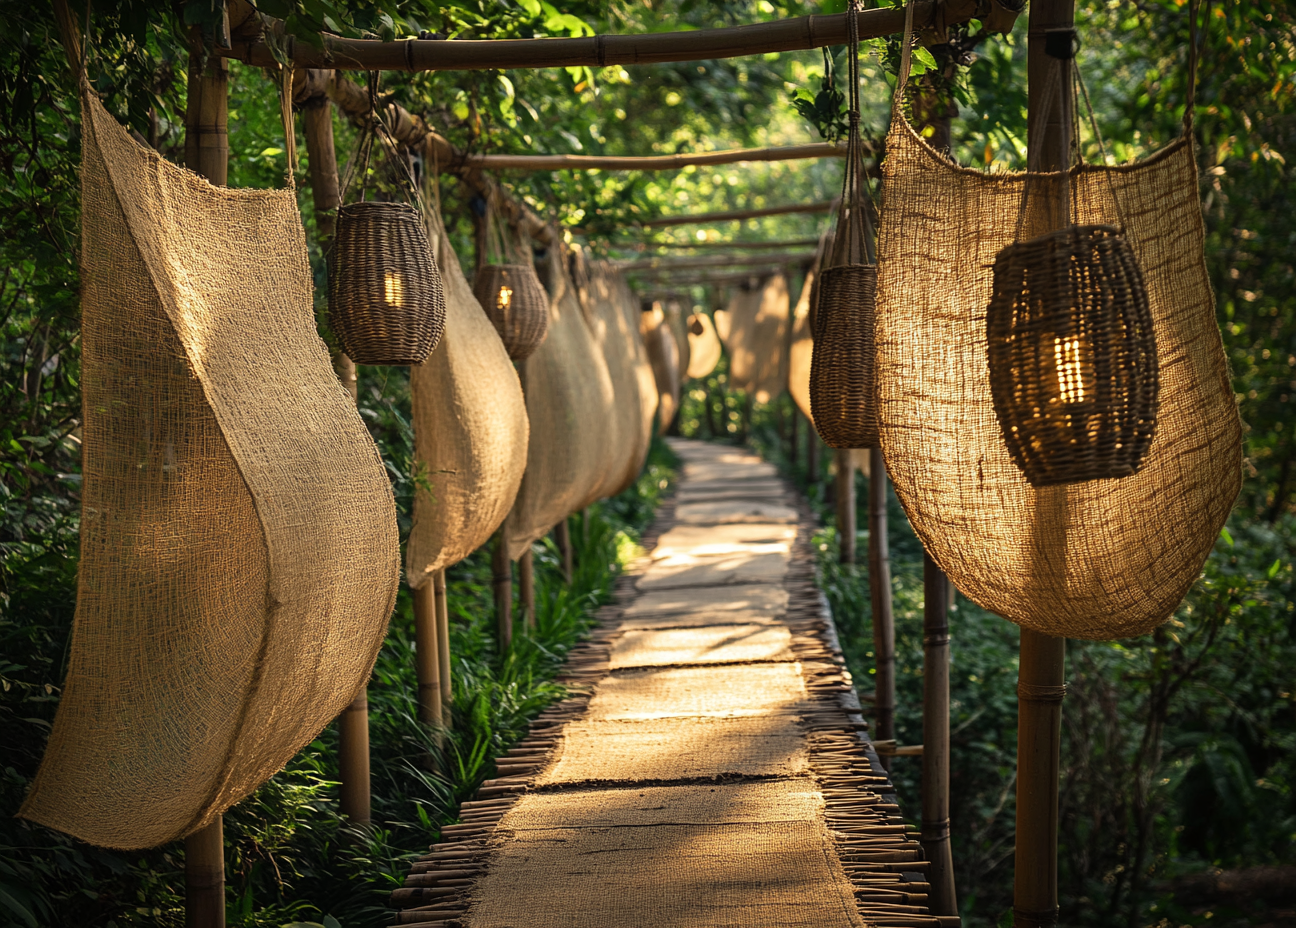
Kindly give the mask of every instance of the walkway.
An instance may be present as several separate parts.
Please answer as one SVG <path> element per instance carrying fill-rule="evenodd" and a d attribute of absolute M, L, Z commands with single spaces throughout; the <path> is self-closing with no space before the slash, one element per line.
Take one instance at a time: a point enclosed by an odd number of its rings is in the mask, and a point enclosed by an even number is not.
<path fill-rule="evenodd" d="M 889 783 L 862 734 L 866 728 L 814 580 L 810 514 L 770 465 L 743 451 L 680 440 L 672 445 L 686 464 L 677 494 L 659 515 L 644 563 L 619 580 L 615 602 L 602 610 L 594 638 L 573 653 L 564 679 L 581 693 L 540 715 L 524 741 L 499 762 L 500 779 L 489 781 L 463 809 L 463 824 L 450 826 L 393 896 L 400 925 L 441 928 L 843 928 L 958 925 L 958 919 L 926 915 L 921 848 L 902 823 Z"/>

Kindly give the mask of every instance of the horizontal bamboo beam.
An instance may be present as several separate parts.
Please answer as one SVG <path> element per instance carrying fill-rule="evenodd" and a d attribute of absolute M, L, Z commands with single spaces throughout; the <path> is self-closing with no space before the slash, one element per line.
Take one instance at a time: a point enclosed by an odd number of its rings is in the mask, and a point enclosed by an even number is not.
<path fill-rule="evenodd" d="M 778 215 L 828 213 L 835 206 L 836 200 L 811 203 L 791 204 L 770 207 L 678 216 L 662 217 L 637 224 L 643 228 L 655 228 L 694 224 L 704 224 L 743 220 Z"/>
<path fill-rule="evenodd" d="M 552 155 L 500 154 L 481 154 L 468 156 L 467 163 L 473 166 L 491 170 L 518 169 L 541 171 L 546 170 L 606 170 L 645 171 L 676 170 L 684 167 L 719 165 L 748 162 L 778 162 L 833 157 L 844 157 L 846 149 L 844 144 L 826 142 L 792 146 L 726 150 L 654 156 L 609 156 L 564 154 Z"/>
<path fill-rule="evenodd" d="M 752 279 L 759 279 L 785 271 L 787 267 L 780 265 L 770 265 L 733 273 L 719 274 L 701 274 L 694 276 L 671 277 L 666 280 L 640 279 L 639 283 L 651 293 L 666 292 L 675 292 L 680 288 L 685 287 L 735 283 Z"/>
<path fill-rule="evenodd" d="M 486 40 L 432 39 L 411 38 L 388 42 L 325 36 L 321 49 L 284 35 L 284 51 L 295 68 L 404 71 L 475 70 L 655 64 L 719 59 L 847 44 L 846 13 L 808 16 L 733 27 L 631 35 L 599 35 L 590 37 Z M 858 13 L 859 38 L 868 39 L 900 33 L 904 28 L 906 12 L 904 7 L 864 10 Z M 235 35 L 229 48 L 215 48 L 214 53 L 259 67 L 270 67 L 277 64 L 268 44 L 259 39 Z M 933 22 L 938 0 L 914 0 L 914 26 L 922 29 Z M 967 20 L 956 16 L 944 20 L 944 26 Z M 278 21 L 273 28 L 282 34 L 283 24 Z"/>
<path fill-rule="evenodd" d="M 795 240 L 775 241 L 673 242 L 642 242 L 631 245 L 615 244 L 613 248 L 625 251 L 645 252 L 657 249 L 719 249 L 776 250 L 803 247 L 816 247 L 820 240 L 816 238 L 808 238 Z"/>
<path fill-rule="evenodd" d="M 813 260 L 815 251 L 789 252 L 771 255 L 730 255 L 678 258 L 652 258 L 612 262 L 617 270 L 633 272 L 657 271 L 668 272 L 673 270 L 718 267 L 738 267 L 746 265 L 775 265 L 800 264 Z"/>

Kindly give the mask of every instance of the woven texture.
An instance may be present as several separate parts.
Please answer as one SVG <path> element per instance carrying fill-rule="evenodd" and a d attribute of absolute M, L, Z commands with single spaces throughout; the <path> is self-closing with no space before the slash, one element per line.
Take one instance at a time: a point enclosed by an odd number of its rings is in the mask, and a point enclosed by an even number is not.
<path fill-rule="evenodd" d="M 486 264 L 478 270 L 472 291 L 496 330 L 510 358 L 514 360 L 523 360 L 531 356 L 545 339 L 549 321 L 549 300 L 532 264 Z"/>
<path fill-rule="evenodd" d="M 83 486 L 78 598 L 68 673 L 47 753 L 20 815 L 94 844 L 125 849 L 159 845 L 198 830 L 269 778 L 353 699 L 371 671 L 397 591 L 399 558 L 394 502 L 382 462 L 316 333 L 307 252 L 294 191 L 218 189 L 134 142 L 92 95 L 84 98 L 82 290 Z"/>
<path fill-rule="evenodd" d="M 588 707 L 589 719 L 652 719 L 682 716 L 740 717 L 797 711 L 807 696 L 799 665 L 791 663 L 691 668 L 674 668 L 661 671 L 619 674 L 604 681 Z"/>
<path fill-rule="evenodd" d="M 685 303 L 678 299 L 668 299 L 664 306 L 666 321 L 674 338 L 677 347 L 679 372 L 682 380 L 687 376 L 687 371 L 691 363 L 691 350 L 689 336 L 688 320 L 691 315 L 691 310 L 687 309 Z"/>
<path fill-rule="evenodd" d="M 550 318 L 547 339 L 523 365 L 522 379 L 530 428 L 527 464 L 515 505 L 506 522 L 509 555 L 513 560 L 566 516 L 596 500 L 623 452 L 607 441 L 608 424 L 614 413 L 615 392 L 606 362 L 586 321 L 560 247 L 549 248 L 546 271 L 554 289 L 549 304 Z"/>
<path fill-rule="evenodd" d="M 835 449 L 878 447 L 878 424 L 876 411 L 874 361 L 874 308 L 877 273 L 876 267 L 862 264 L 831 267 L 822 272 L 819 288 L 818 330 L 814 339 L 809 390 L 815 428 L 826 444 Z"/>
<path fill-rule="evenodd" d="M 1034 487 L 1129 476 L 1137 471 L 1150 444 L 1155 427 L 1158 390 L 1157 355 L 1146 291 L 1133 249 L 1115 227 L 1105 226 L 1072 226 L 1006 247 L 995 259 L 992 298 L 987 309 L 987 334 L 991 392 L 1009 452 Z"/>
<path fill-rule="evenodd" d="M 609 666 L 612 670 L 637 667 L 695 664 L 711 664 L 793 660 L 790 632 L 785 627 L 765 625 L 734 625 L 700 628 L 626 631 L 612 647 Z"/>
<path fill-rule="evenodd" d="M 817 293 L 817 262 L 806 274 L 801 293 L 792 314 L 788 370 L 788 390 L 799 410 L 813 424 L 813 412 L 810 395 L 810 379 L 814 348 L 811 326 L 811 296 Z"/>
<path fill-rule="evenodd" d="M 439 214 L 429 213 L 429 232 L 443 275 L 447 309 L 447 331 L 428 361 L 411 369 L 410 386 L 417 461 L 424 467 L 429 486 L 415 493 L 412 524 L 406 547 L 406 570 L 410 587 L 421 588 L 434 572 L 461 560 L 486 542 L 513 506 L 526 464 L 529 428 L 521 384 L 504 346 L 470 288 L 447 238 Z"/>
<path fill-rule="evenodd" d="M 446 311 L 442 280 L 431 251 L 418 209 L 403 203 L 365 201 L 346 205 L 338 209 L 336 232 L 329 254 L 329 321 L 347 353 L 357 363 L 377 365 L 410 365 L 423 363 L 443 336 Z"/>
<path fill-rule="evenodd" d="M 716 321 L 730 357 L 729 383 L 731 387 L 752 393 L 757 402 L 766 403 L 782 392 L 786 383 L 787 328 L 789 322 L 790 304 L 787 280 L 782 274 L 777 274 L 752 287 L 740 287 L 735 290 L 724 318 L 727 331 Z"/>
<path fill-rule="evenodd" d="M 1142 269 L 1160 361 L 1160 395 L 1155 436 L 1138 475 L 1035 490 L 1012 461 L 993 407 L 987 361 L 986 308 L 991 299 L 993 259 L 1013 238 L 1026 175 L 984 174 L 945 163 L 897 114 L 887 143 L 885 212 L 880 243 L 877 354 L 882 445 L 895 489 L 924 545 L 959 590 L 991 611 L 1045 634 L 1107 640 L 1146 633 L 1167 619 L 1197 576 L 1241 487 L 1241 434 L 1203 258 L 1203 231 L 1192 147 L 1185 139 L 1143 162 L 1111 169 L 1079 168 L 1070 173 L 1076 224 L 1106 224 L 1118 219 L 1112 191 L 1119 199 L 1126 234 Z M 1056 203 L 1056 182 L 1033 184 Z"/>
<path fill-rule="evenodd" d="M 643 467 L 651 441 L 653 416 L 658 402 L 656 384 L 645 346 L 638 330 L 639 312 L 620 275 L 603 261 L 589 268 L 589 285 L 584 289 L 588 320 L 598 347 L 606 363 L 613 388 L 614 402 L 603 439 L 609 446 L 613 459 L 597 494 L 600 498 L 616 495 L 635 481 Z"/>
<path fill-rule="evenodd" d="M 689 362 L 686 372 L 688 378 L 698 379 L 707 377 L 713 372 L 721 357 L 722 347 L 712 319 L 707 314 L 699 312 L 690 316 L 687 324 L 689 351 Z"/>

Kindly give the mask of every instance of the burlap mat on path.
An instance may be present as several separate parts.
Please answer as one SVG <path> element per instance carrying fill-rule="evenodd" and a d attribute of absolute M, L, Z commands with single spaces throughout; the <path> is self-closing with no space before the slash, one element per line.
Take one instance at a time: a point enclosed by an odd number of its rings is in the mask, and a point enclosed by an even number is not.
<path fill-rule="evenodd" d="M 600 684 L 587 709 L 587 717 L 593 719 L 646 719 L 679 716 L 714 716 L 733 717 L 797 711 L 806 701 L 807 692 L 798 664 L 781 663 L 777 664 L 673 668 L 642 672 L 623 672 L 607 678 Z"/>
<path fill-rule="evenodd" d="M 611 647 L 610 668 L 614 670 L 636 667 L 754 662 L 785 662 L 794 660 L 790 630 L 780 625 L 735 624 L 696 628 L 651 630 L 626 630 Z"/>

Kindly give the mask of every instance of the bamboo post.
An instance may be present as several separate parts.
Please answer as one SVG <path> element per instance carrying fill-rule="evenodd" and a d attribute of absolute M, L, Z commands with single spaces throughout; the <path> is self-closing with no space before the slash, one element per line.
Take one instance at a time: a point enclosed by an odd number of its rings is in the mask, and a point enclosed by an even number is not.
<path fill-rule="evenodd" d="M 1065 693 L 1065 640 L 1022 628 L 1020 640 L 1018 697 L 1018 754 L 1014 894 L 1014 928 L 1051 928 L 1058 923 L 1057 876 L 1058 798 L 1062 704 Z M 1048 32 L 1074 28 L 1074 0 L 1036 0 L 1032 5 L 1028 49 L 1028 137 L 1033 145 L 1028 156 L 1031 171 L 1060 171 L 1068 168 L 1071 142 L 1071 110 L 1061 102 L 1070 98 L 1070 61 L 1049 56 L 1046 50 Z M 1036 521 L 1051 520 L 1065 515 L 1066 491 L 1064 487 L 1036 491 Z M 1068 220 L 1059 205 L 1034 205 L 1036 234 L 1062 225 Z M 1046 570 L 1055 560 L 1065 564 L 1065 544 L 1061 543 L 1038 569 Z"/>
<path fill-rule="evenodd" d="M 185 838 L 185 928 L 225 928 L 223 816 L 218 815 L 211 824 Z"/>
<path fill-rule="evenodd" d="M 839 561 L 844 564 L 853 564 L 856 558 L 856 537 L 857 533 L 855 485 L 852 452 L 846 449 L 837 449 L 835 453 L 836 459 L 836 480 L 835 484 L 836 520 L 839 548 Z"/>
<path fill-rule="evenodd" d="M 950 657 L 947 601 L 948 579 L 932 559 L 924 551 L 924 673 L 921 840 L 925 859 L 930 862 L 928 880 L 931 886 L 927 904 L 932 915 L 958 915 L 950 839 L 949 800 L 950 763 L 949 744 Z"/>
<path fill-rule="evenodd" d="M 752 219 L 778 215 L 827 213 L 836 208 L 836 200 L 829 200 L 809 203 L 798 203 L 766 207 L 677 216 L 668 216 L 646 221 L 639 224 L 640 228 L 657 228 L 696 224 L 704 224 Z"/>
<path fill-rule="evenodd" d="M 763 273 L 767 266 L 776 270 L 782 269 L 784 265 L 807 265 L 813 261 L 816 252 L 808 251 L 769 254 L 742 254 L 676 258 L 668 257 L 656 257 L 616 261 L 613 266 L 623 272 L 643 272 L 656 271 L 668 275 L 680 269 L 731 268 L 753 266 L 759 268 L 753 274 Z"/>
<path fill-rule="evenodd" d="M 370 751 L 368 718 L 367 687 L 362 687 L 358 695 L 343 711 L 338 718 L 340 786 L 339 807 L 341 814 L 357 825 L 368 825 L 371 819 L 370 768 Z"/>
<path fill-rule="evenodd" d="M 875 737 L 880 740 L 893 740 L 895 736 L 894 722 L 895 702 L 895 638 L 892 599 L 887 517 L 887 473 L 882 449 L 872 448 L 870 454 L 869 505 L 869 571 L 875 665 Z M 883 765 L 889 768 L 890 758 L 883 757 Z"/>
<path fill-rule="evenodd" d="M 819 461 L 820 441 L 817 431 L 807 418 L 807 450 L 806 454 L 808 475 L 807 480 L 808 486 L 815 487 L 819 485 Z"/>
<path fill-rule="evenodd" d="M 794 475 L 799 456 L 799 426 L 800 414 L 794 403 L 791 408 L 789 428 L 789 446 L 788 453 L 789 467 Z"/>
<path fill-rule="evenodd" d="M 512 601 L 512 564 L 508 556 L 506 526 L 502 525 L 495 535 L 492 556 L 492 565 L 494 600 L 496 615 L 498 644 L 501 655 L 507 652 L 511 647 L 513 628 Z"/>
<path fill-rule="evenodd" d="M 443 723 L 448 724 L 450 720 L 450 709 L 452 702 L 451 671 L 451 657 L 449 635 L 448 606 L 445 568 L 437 571 L 433 579 L 436 610 L 436 629 L 438 657 L 440 664 L 439 677 L 442 689 L 441 699 L 443 719 Z"/>
<path fill-rule="evenodd" d="M 228 177 L 228 63 L 222 59 L 206 58 L 200 33 L 195 28 L 190 34 L 188 95 L 185 122 L 186 165 L 216 186 L 226 185 Z M 223 815 L 217 815 L 210 824 L 185 838 L 185 928 L 224 928 L 226 921 Z"/>
<path fill-rule="evenodd" d="M 471 154 L 467 156 L 467 164 L 487 170 L 518 170 L 541 171 L 570 170 L 654 171 L 675 170 L 692 166 L 711 166 L 751 162 L 778 162 L 824 158 L 844 157 L 846 149 L 844 143 L 821 142 L 800 145 L 685 153 L 669 155 L 617 156 L 562 154 Z"/>
<path fill-rule="evenodd" d="M 437 611 L 435 580 L 430 578 L 420 587 L 414 590 L 414 612 L 416 643 L 415 661 L 418 684 L 418 713 L 420 721 L 429 725 L 441 725 L 443 720 L 442 689 L 440 677 L 441 663 L 438 646 Z"/>
<path fill-rule="evenodd" d="M 533 556 L 532 551 L 529 547 L 519 559 L 519 596 L 524 625 L 527 629 L 534 629 L 536 620 L 535 611 L 535 594 L 533 568 Z"/>
<path fill-rule="evenodd" d="M 574 555 L 570 531 L 569 518 L 564 518 L 555 527 L 555 538 L 560 554 L 565 582 L 570 585 L 574 577 Z"/>

